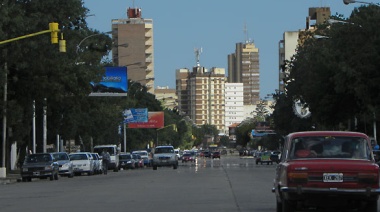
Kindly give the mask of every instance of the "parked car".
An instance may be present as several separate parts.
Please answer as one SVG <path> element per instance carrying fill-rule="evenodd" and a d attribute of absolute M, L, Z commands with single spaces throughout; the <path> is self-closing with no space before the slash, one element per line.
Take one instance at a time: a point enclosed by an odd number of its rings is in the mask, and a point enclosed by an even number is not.
<path fill-rule="evenodd" d="M 91 153 L 92 157 L 93 157 L 94 169 L 94 174 L 101 174 L 103 173 L 102 164 L 102 160 L 99 155 L 98 153 Z"/>
<path fill-rule="evenodd" d="M 135 161 L 132 155 L 133 154 L 127 153 L 121 153 L 119 156 L 119 169 L 123 168 L 124 169 L 135 169 Z"/>
<path fill-rule="evenodd" d="M 257 151 L 254 153 L 255 163 L 258 164 L 261 162 L 261 158 L 262 152 Z"/>
<path fill-rule="evenodd" d="M 59 170 L 59 165 L 58 163 L 51 153 L 35 153 L 37 154 L 33 154 L 27 155 L 25 159 L 21 168 L 21 173 L 22 181 L 24 182 L 29 181 L 33 178 L 45 179 L 49 178 L 51 180 L 58 180 Z"/>
<path fill-rule="evenodd" d="M 214 151 L 212 154 L 212 159 L 219 158 L 220 160 L 221 153 L 218 151 Z"/>
<path fill-rule="evenodd" d="M 144 164 L 144 166 L 150 166 L 150 161 L 148 152 L 145 150 L 140 150 L 136 151 L 133 151 L 132 154 L 136 154 L 140 155 L 143 160 Z"/>
<path fill-rule="evenodd" d="M 70 178 L 72 178 L 74 175 L 73 164 L 69 157 L 69 154 L 65 152 L 56 152 L 52 153 L 53 156 L 59 165 L 59 175 L 62 176 L 66 176 Z"/>
<path fill-rule="evenodd" d="M 80 175 L 84 173 L 85 173 L 88 175 L 93 175 L 94 173 L 94 165 L 91 154 L 87 152 L 79 152 L 75 153 L 70 153 L 69 155 L 70 159 L 73 163 L 74 173 L 76 175 Z"/>
<path fill-rule="evenodd" d="M 362 133 L 341 131 L 314 131 L 312 132 L 300 132 L 289 134 L 285 139 L 281 160 L 277 168 L 274 182 L 274 186 L 272 190 L 275 194 L 277 203 L 277 211 L 287 212 L 292 211 L 296 211 L 301 207 L 311 207 L 319 211 L 326 211 L 326 209 L 354 209 L 358 211 L 377 212 L 377 203 L 380 192 L 379 181 L 379 167 L 375 162 L 369 137 Z"/>
<path fill-rule="evenodd" d="M 182 163 L 187 162 L 195 162 L 195 156 L 194 156 L 190 153 L 184 153 L 182 156 Z"/>

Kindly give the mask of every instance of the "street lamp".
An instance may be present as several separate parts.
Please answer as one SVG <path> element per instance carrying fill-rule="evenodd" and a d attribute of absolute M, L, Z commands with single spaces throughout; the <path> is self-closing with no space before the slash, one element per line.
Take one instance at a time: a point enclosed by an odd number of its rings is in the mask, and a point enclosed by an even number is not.
<path fill-rule="evenodd" d="M 80 46 L 83 42 L 89 38 L 96 36 L 104 35 L 107 34 L 111 34 L 112 32 L 113 31 L 108 31 L 108 32 L 97 34 L 93 34 L 86 37 L 81 40 L 77 46 L 76 50 L 76 54 L 79 54 Z"/>

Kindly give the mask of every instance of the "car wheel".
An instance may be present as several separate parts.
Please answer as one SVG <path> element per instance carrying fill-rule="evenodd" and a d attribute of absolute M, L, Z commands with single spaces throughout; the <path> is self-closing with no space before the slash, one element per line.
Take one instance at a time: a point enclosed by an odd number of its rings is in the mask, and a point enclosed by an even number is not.
<path fill-rule="evenodd" d="M 368 201 L 366 205 L 366 207 L 364 211 L 369 212 L 377 212 L 378 204 L 377 206 L 378 202 L 377 200 L 370 200 L 372 201 Z"/>
<path fill-rule="evenodd" d="M 295 208 L 290 201 L 286 200 L 282 200 L 282 212 L 294 212 L 295 210 Z"/>
<path fill-rule="evenodd" d="M 68 176 L 68 178 L 73 178 L 74 177 L 74 173 L 72 171 Z"/>
<path fill-rule="evenodd" d="M 157 170 L 157 166 L 155 165 L 153 165 L 153 170 Z"/>
<path fill-rule="evenodd" d="M 27 179 L 28 182 L 31 182 L 32 180 L 31 176 L 30 178 L 29 176 Z"/>

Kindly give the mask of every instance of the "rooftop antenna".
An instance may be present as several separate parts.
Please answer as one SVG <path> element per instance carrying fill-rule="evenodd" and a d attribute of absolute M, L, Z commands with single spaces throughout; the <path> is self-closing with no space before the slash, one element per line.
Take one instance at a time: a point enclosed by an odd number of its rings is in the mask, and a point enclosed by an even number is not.
<path fill-rule="evenodd" d="M 135 1 L 133 0 L 132 1 L 132 8 L 135 8 L 135 3 L 134 5 Z"/>
<path fill-rule="evenodd" d="M 246 44 L 248 41 L 248 32 L 246 24 L 246 21 L 244 24 L 243 32 L 244 32 L 245 40 Z"/>
<path fill-rule="evenodd" d="M 200 55 L 202 52 L 202 47 L 200 48 L 194 48 L 194 52 L 196 57 L 196 62 L 198 68 L 200 65 Z"/>

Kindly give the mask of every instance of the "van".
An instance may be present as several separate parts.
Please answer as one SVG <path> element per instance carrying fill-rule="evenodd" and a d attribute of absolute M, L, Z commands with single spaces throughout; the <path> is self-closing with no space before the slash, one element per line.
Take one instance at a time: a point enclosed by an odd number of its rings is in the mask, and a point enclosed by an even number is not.
<path fill-rule="evenodd" d="M 110 155 L 111 160 L 109 164 L 108 169 L 113 169 L 115 173 L 116 172 L 119 170 L 119 158 L 120 150 L 117 145 L 98 145 L 94 147 L 94 152 L 99 154 L 101 157 L 103 150 L 107 151 Z"/>

